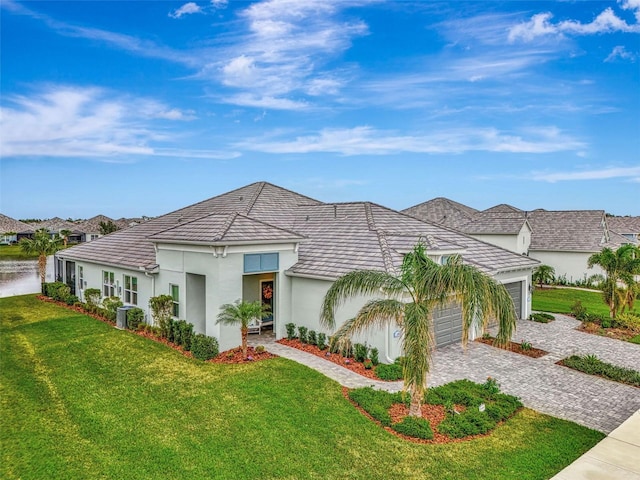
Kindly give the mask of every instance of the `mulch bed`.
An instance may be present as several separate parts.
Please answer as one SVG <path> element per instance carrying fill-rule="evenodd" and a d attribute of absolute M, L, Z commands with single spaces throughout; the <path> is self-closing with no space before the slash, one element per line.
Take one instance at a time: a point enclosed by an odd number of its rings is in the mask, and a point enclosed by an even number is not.
<path fill-rule="evenodd" d="M 277 357 L 277 355 L 266 352 L 256 353 L 253 347 L 248 347 L 248 356 L 252 356 L 252 360 L 248 360 L 243 357 L 241 346 L 221 353 L 207 362 L 226 364 L 237 364 L 268 359 Z M 42 295 L 37 295 L 37 299 L 48 303 L 52 303 L 57 305 L 93 318 L 113 326 L 117 325 L 116 323 L 100 315 L 87 312 L 81 307 L 67 304 Z M 128 332 L 141 336 L 162 344 L 179 352 L 188 358 L 193 358 L 192 352 L 184 350 L 182 346 L 175 344 L 148 331 L 142 330 L 134 330 L 127 329 Z"/>
<path fill-rule="evenodd" d="M 434 433 L 434 438 L 430 440 L 421 439 L 404 435 L 388 427 L 384 426 L 370 415 L 363 409 L 349 398 L 348 394 L 349 390 L 347 387 L 342 387 L 342 394 L 355 408 L 372 421 L 388 432 L 398 437 L 410 442 L 422 444 L 433 444 L 456 443 L 489 436 L 492 433 L 474 435 L 462 438 L 451 438 L 437 431 L 437 427 L 446 417 L 445 407 L 442 405 L 423 404 L 421 409 L 422 413 L 422 417 L 428 421 Z M 393 423 L 398 423 L 408 415 L 408 407 L 403 404 L 395 404 L 388 410 Z M 465 407 L 461 405 L 455 405 L 456 410 L 460 412 L 464 411 Z"/>
<path fill-rule="evenodd" d="M 521 343 L 509 342 L 508 346 L 504 348 L 500 347 L 497 347 L 493 344 L 495 338 L 482 338 L 482 337 L 475 340 L 477 342 L 492 346 L 530 357 L 533 358 L 539 358 L 549 353 L 541 349 L 533 348 L 533 347 L 527 350 L 522 349 Z"/>
<path fill-rule="evenodd" d="M 616 339 L 624 341 L 628 341 L 638 334 L 627 329 L 621 328 L 603 328 L 598 322 L 584 322 L 575 329 L 588 333 Z"/>
<path fill-rule="evenodd" d="M 327 350 L 320 350 L 316 345 L 304 344 L 297 339 L 291 340 L 285 338 L 276 341 L 278 343 L 310 353 L 328 361 L 346 368 L 360 375 L 374 380 L 383 381 L 376 376 L 374 369 L 366 369 L 362 363 L 356 361 L 352 358 L 346 358 L 339 354 L 331 353 Z"/>

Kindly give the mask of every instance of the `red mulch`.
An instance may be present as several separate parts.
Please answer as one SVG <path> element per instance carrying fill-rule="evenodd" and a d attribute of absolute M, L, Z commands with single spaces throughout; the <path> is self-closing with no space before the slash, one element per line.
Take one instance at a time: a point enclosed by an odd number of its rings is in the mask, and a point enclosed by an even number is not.
<path fill-rule="evenodd" d="M 267 352 L 266 350 L 259 353 L 255 351 L 255 347 L 249 346 L 247 348 L 247 359 L 242 354 L 242 348 L 238 347 L 221 353 L 216 357 L 209 361 L 213 363 L 230 364 L 237 364 L 256 361 L 264 360 L 272 358 L 277 358 L 277 355 Z"/>
<path fill-rule="evenodd" d="M 211 363 L 221 363 L 225 364 L 242 363 L 249 361 L 258 361 L 276 357 L 278 356 L 265 351 L 257 354 L 252 347 L 248 347 L 248 356 L 252 356 L 252 360 L 246 360 L 242 355 L 241 346 L 237 348 L 221 353 L 216 357 L 210 360 Z M 173 343 L 164 338 L 159 337 L 148 331 L 142 330 L 133 331 L 128 329 L 127 331 L 160 343 L 181 353 L 186 357 L 193 358 L 193 354 L 189 351 L 184 350 L 182 346 Z M 115 327 L 115 323 L 102 316 L 88 312 L 79 306 L 68 305 L 63 302 L 57 301 L 39 294 L 36 298 L 42 301 L 55 304 L 62 307 L 78 312 L 109 324 Z"/>
<path fill-rule="evenodd" d="M 362 363 L 356 361 L 352 358 L 346 358 L 339 354 L 331 353 L 327 350 L 320 350 L 316 345 L 304 344 L 297 339 L 289 340 L 285 338 L 276 341 L 278 343 L 304 351 L 312 354 L 346 368 L 365 377 L 376 380 L 381 381 L 375 374 L 375 367 L 372 369 L 366 369 Z"/>
<path fill-rule="evenodd" d="M 489 436 L 491 432 L 484 434 L 474 435 L 462 438 L 451 438 L 437 431 L 437 427 L 446 417 L 446 412 L 444 406 L 440 405 L 423 404 L 421 409 L 422 413 L 422 417 L 428 421 L 434 433 L 434 438 L 430 440 L 421 439 L 404 435 L 394 430 L 389 427 L 383 426 L 363 409 L 349 398 L 348 394 L 349 390 L 347 387 L 342 387 L 342 395 L 364 415 L 390 433 L 405 440 L 415 443 L 430 444 L 457 443 L 470 440 Z M 393 423 L 398 423 L 408 415 L 408 407 L 403 404 L 395 404 L 388 410 Z M 455 405 L 456 410 L 460 412 L 464 411 L 465 407 L 461 405 Z"/>
<path fill-rule="evenodd" d="M 532 358 L 539 358 L 549 353 L 541 349 L 533 348 L 533 347 L 528 350 L 522 349 L 521 344 L 514 342 L 509 342 L 508 346 L 502 349 L 508 350 L 522 355 L 528 356 Z M 479 338 L 475 341 L 482 343 L 495 347 L 494 343 L 494 338 Z"/>

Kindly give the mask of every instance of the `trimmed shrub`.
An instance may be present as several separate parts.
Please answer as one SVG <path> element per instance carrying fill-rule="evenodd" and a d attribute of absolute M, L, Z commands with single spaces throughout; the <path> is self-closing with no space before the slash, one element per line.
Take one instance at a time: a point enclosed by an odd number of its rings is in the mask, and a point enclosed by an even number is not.
<path fill-rule="evenodd" d="M 172 317 L 173 307 L 173 298 L 169 295 L 158 295 L 160 296 L 153 297 L 149 300 L 149 304 L 155 324 L 160 328 L 160 333 L 163 338 L 166 338 L 169 333 L 169 321 Z"/>
<path fill-rule="evenodd" d="M 320 350 L 325 350 L 327 347 L 326 338 L 326 334 L 320 332 L 320 333 L 317 334 L 317 345 Z"/>
<path fill-rule="evenodd" d="M 140 324 L 144 321 L 145 313 L 141 308 L 135 307 L 127 311 L 127 325 L 129 329 L 134 330 L 138 330 Z"/>
<path fill-rule="evenodd" d="M 357 343 L 353 345 L 353 349 L 354 359 L 359 362 L 364 362 L 364 360 L 368 358 L 368 353 L 369 349 L 367 345 L 363 344 Z"/>
<path fill-rule="evenodd" d="M 101 290 L 96 288 L 89 288 L 84 291 L 84 297 L 87 305 L 95 307 L 99 305 L 101 297 Z"/>
<path fill-rule="evenodd" d="M 406 416 L 401 422 L 391 425 L 391 428 L 397 432 L 408 436 L 427 440 L 432 439 L 434 435 L 429 422 L 425 419 L 420 417 Z"/>
<path fill-rule="evenodd" d="M 403 379 L 403 369 L 401 365 L 395 364 L 380 364 L 376 367 L 375 372 L 377 377 L 382 380 L 392 381 L 399 380 Z"/>
<path fill-rule="evenodd" d="M 219 351 L 219 347 L 217 339 L 213 337 L 210 337 L 204 334 L 196 334 L 192 337 L 191 350 L 194 357 L 200 360 L 206 361 L 218 355 Z"/>
<path fill-rule="evenodd" d="M 307 331 L 308 331 L 307 327 L 300 326 L 299 328 L 298 326 L 298 335 L 299 339 L 303 344 L 307 344 L 308 342 Z"/>
<path fill-rule="evenodd" d="M 287 333 L 287 338 L 288 340 L 292 340 L 296 338 L 295 332 L 296 330 L 296 325 L 293 323 L 287 323 L 285 326 Z"/>
<path fill-rule="evenodd" d="M 194 325 L 183 320 L 178 323 L 180 323 L 180 344 L 186 351 L 190 351 L 191 347 L 192 340 L 194 332 Z"/>
<path fill-rule="evenodd" d="M 349 391 L 349 398 L 361 407 L 375 419 L 385 426 L 391 426 L 391 418 L 388 412 L 389 408 L 395 403 L 401 403 L 401 393 L 392 394 L 384 391 L 375 390 L 371 387 L 365 387 Z"/>
<path fill-rule="evenodd" d="M 370 357 L 371 361 L 374 366 L 378 366 L 379 362 L 379 350 L 376 348 L 372 348 L 370 353 Z"/>
<path fill-rule="evenodd" d="M 102 301 L 104 309 L 106 313 L 105 317 L 111 321 L 115 321 L 117 316 L 117 309 L 123 306 L 123 303 L 119 297 L 114 296 L 106 298 Z"/>
<path fill-rule="evenodd" d="M 543 313 L 534 313 L 530 315 L 530 320 L 540 323 L 548 323 L 551 321 L 555 320 L 555 316 L 552 315 L 547 313 L 541 312 Z"/>
<path fill-rule="evenodd" d="M 618 382 L 640 387 L 640 372 L 635 370 L 621 367 L 601 361 L 594 355 L 587 355 L 582 357 L 577 355 L 574 355 L 563 360 L 563 365 L 585 373 L 604 377 Z"/>
<path fill-rule="evenodd" d="M 68 305 L 74 305 L 78 303 L 80 303 L 79 300 L 79 298 L 75 295 L 68 295 L 64 300 L 64 302 Z"/>
<path fill-rule="evenodd" d="M 317 334 L 314 330 L 310 330 L 308 333 L 308 343 L 312 345 L 317 345 Z"/>

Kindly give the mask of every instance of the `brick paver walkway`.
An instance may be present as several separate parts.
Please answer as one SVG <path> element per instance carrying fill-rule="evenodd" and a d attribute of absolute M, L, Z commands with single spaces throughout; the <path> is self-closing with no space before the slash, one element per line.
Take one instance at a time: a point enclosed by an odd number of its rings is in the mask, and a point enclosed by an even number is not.
<path fill-rule="evenodd" d="M 572 354 L 594 354 L 604 361 L 629 368 L 640 369 L 640 346 L 618 340 L 588 334 L 574 329 L 580 323 L 569 317 L 557 315 L 555 321 L 548 324 L 541 324 L 525 320 L 519 321 L 514 341 L 528 340 L 534 347 L 551 352 L 546 356 L 535 359 L 471 341 L 465 350 L 458 344 L 440 348 L 434 354 L 429 384 L 434 386 L 463 378 L 482 383 L 490 376 L 496 378 L 504 392 L 518 396 L 526 406 L 538 411 L 569 420 L 606 433 L 611 432 L 640 408 L 640 389 L 578 372 L 555 364 L 555 362 Z M 402 387 L 402 382 L 376 382 L 318 357 L 271 341 L 263 342 L 267 350 L 315 369 L 349 388 L 372 385 L 390 391 L 399 391 Z"/>

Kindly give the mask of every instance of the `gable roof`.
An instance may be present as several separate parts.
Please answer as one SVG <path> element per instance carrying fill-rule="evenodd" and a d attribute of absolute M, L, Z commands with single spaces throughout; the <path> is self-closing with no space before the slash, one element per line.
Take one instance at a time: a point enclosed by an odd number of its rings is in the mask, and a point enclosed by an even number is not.
<path fill-rule="evenodd" d="M 32 227 L 35 230 L 45 228 L 51 233 L 58 233 L 63 230 L 69 230 L 75 234 L 82 233 L 78 228 L 77 224 L 70 222 L 59 217 L 56 217 L 33 224 Z"/>
<path fill-rule="evenodd" d="M 433 199 L 403 210 L 401 212 L 419 219 L 446 226 L 456 228 L 470 221 L 474 215 L 479 211 L 468 206 L 443 197 L 438 197 Z"/>
<path fill-rule="evenodd" d="M 0 234 L 4 234 L 9 232 L 22 233 L 34 233 L 34 228 L 30 225 L 2 214 L 0 214 Z"/>
<path fill-rule="evenodd" d="M 499 204 L 484 210 L 482 211 L 485 213 L 506 213 L 523 212 L 522 210 L 508 204 Z"/>
<path fill-rule="evenodd" d="M 607 224 L 610 230 L 619 234 L 631 234 L 640 235 L 640 216 L 631 216 L 617 217 L 607 216 L 606 219 Z"/>
<path fill-rule="evenodd" d="M 265 182 L 259 182 L 226 193 L 156 218 L 144 223 L 68 249 L 61 253 L 65 258 L 120 265 L 130 268 L 154 268 L 156 259 L 153 241 L 184 243 L 217 244 L 306 240 L 299 245 L 298 262 L 288 270 L 289 274 L 334 279 L 354 269 L 372 269 L 393 271 L 401 265 L 403 255 L 419 241 L 423 241 L 430 253 L 462 252 L 465 263 L 472 264 L 489 273 L 514 269 L 527 269 L 537 265 L 537 261 L 477 240 L 445 227 L 418 220 L 408 215 L 368 202 L 359 202 L 327 204 Z"/>
<path fill-rule="evenodd" d="M 76 227 L 78 230 L 84 233 L 95 233 L 100 231 L 100 222 L 105 223 L 112 222 L 121 228 L 116 222 L 116 221 L 104 215 L 99 214 L 91 218 L 77 224 Z"/>
<path fill-rule="evenodd" d="M 492 211 L 484 211 L 476 213 L 470 221 L 460 226 L 460 230 L 467 234 L 507 234 L 518 235 L 525 224 L 528 226 L 526 212 L 520 211 L 508 211 L 494 210 Z"/>

